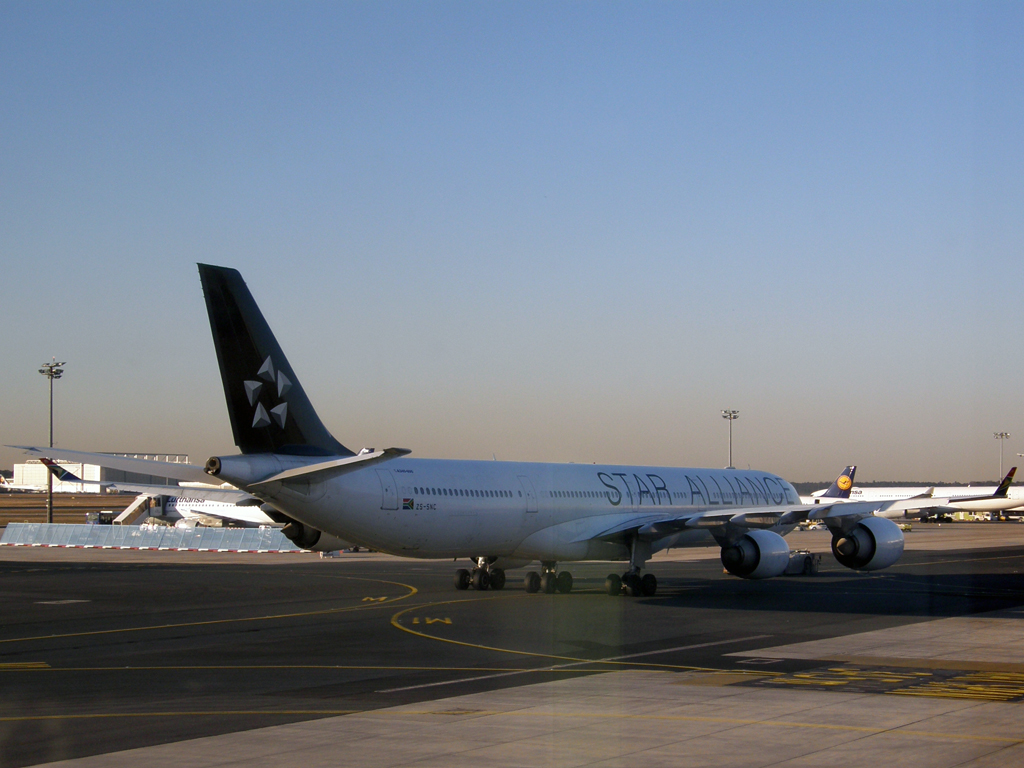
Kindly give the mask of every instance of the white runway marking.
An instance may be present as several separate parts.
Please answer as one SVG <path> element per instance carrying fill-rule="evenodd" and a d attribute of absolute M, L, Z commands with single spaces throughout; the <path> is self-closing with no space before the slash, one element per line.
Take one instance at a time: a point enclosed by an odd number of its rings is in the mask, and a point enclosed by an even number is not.
<path fill-rule="evenodd" d="M 585 660 L 552 666 L 519 670 L 478 676 L 389 689 L 378 690 L 377 693 L 387 693 L 414 690 L 511 676 L 535 672 L 544 672 L 562 670 L 577 666 L 607 662 L 621 661 L 646 656 L 742 642 L 746 641 L 771 637 L 771 635 L 757 635 L 739 638 L 695 644 L 651 651 L 593 660 Z M 766 663 L 773 663 L 778 660 L 772 660 Z"/>

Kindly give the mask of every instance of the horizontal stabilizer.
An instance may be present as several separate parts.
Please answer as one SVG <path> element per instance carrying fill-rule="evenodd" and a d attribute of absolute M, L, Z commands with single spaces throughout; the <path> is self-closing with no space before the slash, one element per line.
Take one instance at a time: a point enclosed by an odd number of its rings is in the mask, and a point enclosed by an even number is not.
<path fill-rule="evenodd" d="M 320 482 L 339 475 L 385 461 L 403 456 L 412 452 L 408 449 L 400 448 L 389 448 L 384 450 L 362 453 L 356 455 L 289 469 L 255 483 L 250 483 L 251 488 L 275 482 L 285 482 L 301 479 L 307 481 L 313 480 Z"/>
<path fill-rule="evenodd" d="M 10 446 L 6 447 L 23 450 L 26 454 L 35 458 L 43 457 L 85 464 L 92 464 L 117 470 L 145 475 L 205 483 L 209 483 L 210 479 L 202 466 L 182 463 L 156 461 L 118 456 L 110 454 L 85 452 L 55 448 L 27 446 Z"/>
<path fill-rule="evenodd" d="M 181 485 L 169 485 L 145 484 L 115 481 L 93 481 L 83 480 L 47 457 L 41 457 L 40 461 L 46 466 L 58 481 L 90 486 L 97 486 L 112 493 L 123 493 L 127 492 L 139 494 L 141 498 L 155 498 L 163 496 L 180 498 L 184 497 L 233 504 L 240 506 L 258 504 L 259 500 L 237 489 L 213 486 L 208 483 L 187 483 L 187 489 Z"/>

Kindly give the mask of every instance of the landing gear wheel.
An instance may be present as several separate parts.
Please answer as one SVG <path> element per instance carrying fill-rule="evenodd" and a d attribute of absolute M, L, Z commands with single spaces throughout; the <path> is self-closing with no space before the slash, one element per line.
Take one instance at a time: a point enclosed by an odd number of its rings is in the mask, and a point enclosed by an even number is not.
<path fill-rule="evenodd" d="M 567 594 L 571 591 L 573 584 L 573 578 L 570 572 L 564 571 L 557 575 L 556 580 L 556 585 L 557 591 L 563 594 Z"/>
<path fill-rule="evenodd" d="M 638 574 L 632 573 L 628 573 L 623 576 L 622 581 L 626 594 L 631 597 L 638 597 L 642 595 L 641 584 L 641 580 Z"/>
<path fill-rule="evenodd" d="M 466 569 L 458 569 L 456 572 L 454 581 L 456 589 L 460 590 L 464 590 L 468 589 L 471 583 L 471 579 L 470 572 Z"/>
<path fill-rule="evenodd" d="M 616 574 L 611 574 L 606 577 L 605 586 L 606 592 L 611 596 L 617 596 L 621 594 L 622 588 L 622 579 Z"/>
<path fill-rule="evenodd" d="M 489 571 L 490 588 L 496 590 L 501 590 L 505 585 L 506 579 L 505 572 L 499 568 L 491 568 Z"/>
<path fill-rule="evenodd" d="M 554 573 L 546 572 L 541 577 L 541 590 L 546 594 L 553 594 L 556 590 L 556 577 Z"/>
<path fill-rule="evenodd" d="M 526 593 L 535 593 L 539 591 L 541 586 L 541 580 L 539 575 L 535 572 L 532 571 L 527 573 L 524 579 L 524 585 Z"/>
<path fill-rule="evenodd" d="M 473 571 L 472 578 L 472 582 L 473 586 L 476 590 L 483 591 L 488 589 L 490 585 L 489 575 L 486 569 L 477 568 Z"/>
<path fill-rule="evenodd" d="M 655 595 L 657 590 L 657 580 L 654 574 L 648 573 L 643 576 L 640 580 L 640 586 L 642 594 L 649 597 Z"/>

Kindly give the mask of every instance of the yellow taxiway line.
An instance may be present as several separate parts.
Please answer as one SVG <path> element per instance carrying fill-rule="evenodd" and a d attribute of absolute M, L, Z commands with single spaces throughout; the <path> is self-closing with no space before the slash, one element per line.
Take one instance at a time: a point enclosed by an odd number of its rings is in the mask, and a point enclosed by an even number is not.
<path fill-rule="evenodd" d="M 338 577 L 348 579 L 397 586 L 409 590 L 407 594 L 394 597 L 362 597 L 363 602 L 357 605 L 311 611 L 264 615 L 245 617 L 162 624 L 66 633 L 37 636 L 0 639 L 0 644 L 92 636 L 171 629 L 276 620 L 334 614 L 376 608 L 410 598 L 419 592 L 415 587 L 398 582 L 351 577 Z"/>

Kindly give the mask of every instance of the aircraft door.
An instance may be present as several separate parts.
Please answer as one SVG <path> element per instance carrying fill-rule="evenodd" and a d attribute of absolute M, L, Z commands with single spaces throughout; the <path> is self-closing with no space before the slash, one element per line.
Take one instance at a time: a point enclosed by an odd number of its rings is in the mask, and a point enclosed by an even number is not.
<path fill-rule="evenodd" d="M 396 485 L 391 471 L 386 469 L 377 469 L 376 472 L 381 485 L 382 495 L 382 504 L 381 509 L 386 510 L 398 510 L 398 501 Z"/>
<path fill-rule="evenodd" d="M 532 483 L 528 477 L 522 475 L 518 477 L 526 499 L 526 510 L 529 514 L 538 512 L 538 506 L 537 497 Z"/>

